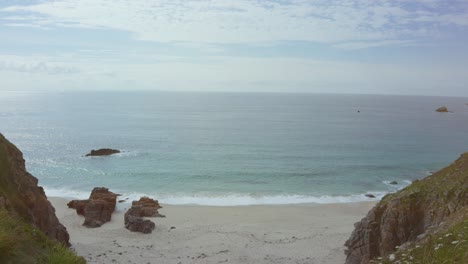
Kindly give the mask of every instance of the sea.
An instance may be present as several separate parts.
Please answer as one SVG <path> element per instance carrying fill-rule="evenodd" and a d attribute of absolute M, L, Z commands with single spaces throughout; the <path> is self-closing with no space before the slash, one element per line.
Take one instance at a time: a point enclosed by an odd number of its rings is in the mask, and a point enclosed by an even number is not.
<path fill-rule="evenodd" d="M 416 96 L 315 94 L 193 92 L 90 92 L 2 92 L 0 94 L 0 131 L 23 152 L 28 171 L 37 178 L 48 196 L 86 198 L 94 187 L 106 187 L 130 201 L 144 195 L 157 199 L 164 204 L 190 204 L 222 206 L 265 204 L 340 203 L 374 200 L 364 194 L 375 194 L 377 199 L 388 193 L 393 192 L 448 165 L 468 149 L 468 98 Z M 118 148 L 122 153 L 105 157 L 84 157 L 91 149 Z M 434 110 L 444 104 L 452 113 L 439 113 Z M 389 183 L 397 180 L 396 186 Z"/>

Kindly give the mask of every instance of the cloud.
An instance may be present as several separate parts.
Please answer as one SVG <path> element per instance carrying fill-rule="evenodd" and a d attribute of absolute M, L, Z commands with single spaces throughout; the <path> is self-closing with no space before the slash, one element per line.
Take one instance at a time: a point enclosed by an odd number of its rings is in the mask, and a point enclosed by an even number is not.
<path fill-rule="evenodd" d="M 426 44 L 421 44 L 416 42 L 412 40 L 387 40 L 379 41 L 381 40 L 376 40 L 374 41 L 366 41 L 348 42 L 335 44 L 331 45 L 336 48 L 351 50 L 377 47 L 394 46 L 409 46 L 424 45 L 428 45 Z"/>
<path fill-rule="evenodd" d="M 1 9 L 5 13 L 10 13 L 17 18 L 22 13 L 29 17 L 28 21 L 19 20 L 14 25 L 30 25 L 44 27 L 78 27 L 116 29 L 133 33 L 136 39 L 161 42 L 228 43 L 255 43 L 285 41 L 306 41 L 335 44 L 349 42 L 348 48 L 360 42 L 370 42 L 391 44 L 402 45 L 397 40 L 407 41 L 440 35 L 443 27 L 449 25 L 463 27 L 468 27 L 468 6 L 462 1 L 455 0 L 450 3 L 458 8 L 447 8 L 446 0 L 386 0 L 378 1 L 356 0 L 305 1 L 301 0 L 280 1 L 230 0 L 162 0 L 158 1 L 138 0 L 54 0 L 32 5 L 12 6 Z"/>
<path fill-rule="evenodd" d="M 468 83 L 467 67 L 451 68 L 436 64 L 421 67 L 417 65 L 403 65 L 397 64 L 345 62 L 283 57 L 269 58 L 234 57 L 216 56 L 202 62 L 170 60 L 153 63 L 133 63 L 92 60 L 92 64 L 87 58 L 80 58 L 67 63 L 67 56 L 18 56 L 14 57 L 15 64 L 5 64 L 6 58 L 12 59 L 11 56 L 0 55 L 0 78 L 6 82 L 0 89 L 9 89 L 35 90 L 48 89 L 63 90 L 67 89 L 84 90 L 129 90 L 134 89 L 145 90 L 222 91 L 314 92 L 347 93 L 386 93 L 409 94 L 417 92 L 428 95 L 468 95 L 463 84 Z"/>
<path fill-rule="evenodd" d="M 31 59 L 27 57 L 13 56 L 0 56 L 0 72 L 9 72 L 30 73 L 34 73 L 59 75 L 63 75 L 76 74 L 81 72 L 77 67 L 73 66 L 68 66 L 55 63 L 50 63 L 43 61 L 39 60 Z"/>

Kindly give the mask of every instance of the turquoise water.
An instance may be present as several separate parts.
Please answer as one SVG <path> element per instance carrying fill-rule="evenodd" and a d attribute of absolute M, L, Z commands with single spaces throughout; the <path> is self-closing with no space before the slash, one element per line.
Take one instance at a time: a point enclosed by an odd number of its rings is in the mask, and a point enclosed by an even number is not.
<path fill-rule="evenodd" d="M 367 200 L 363 195 L 368 192 L 380 195 L 395 190 L 448 164 L 468 148 L 468 98 L 396 96 L 236 93 L 103 92 L 67 93 L 35 93 L 1 92 L 0 97 L 0 131 L 23 151 L 28 170 L 37 177 L 49 196 L 86 197 L 94 186 L 104 186 L 131 198 L 145 194 L 155 197 L 164 203 L 182 204 L 189 203 L 218 205 L 299 203 L 304 202 L 343 202 Z M 108 157 L 83 158 L 90 150 L 105 147 L 121 149 L 124 153 Z M 448 106 L 454 113 L 437 113 L 433 110 L 442 105 Z M 386 183 L 393 180 L 400 182 L 396 187 Z"/>

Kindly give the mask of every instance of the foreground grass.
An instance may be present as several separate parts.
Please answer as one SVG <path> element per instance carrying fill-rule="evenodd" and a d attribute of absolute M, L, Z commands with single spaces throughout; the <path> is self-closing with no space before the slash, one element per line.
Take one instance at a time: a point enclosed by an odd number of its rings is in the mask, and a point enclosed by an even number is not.
<path fill-rule="evenodd" d="M 428 235 L 421 243 L 416 243 L 410 246 L 408 249 L 400 250 L 386 258 L 373 263 L 389 264 L 390 263 L 403 263 L 426 264 L 464 264 L 468 263 L 468 218 L 465 217 L 458 223 L 443 232 Z"/>
<path fill-rule="evenodd" d="M 39 230 L 23 222 L 20 218 L 12 216 L 4 209 L 0 209 L 0 262 L 5 264 L 12 263 L 54 264 L 82 264 L 86 263 L 83 258 L 77 256 L 61 244 L 55 241 L 49 239 Z"/>

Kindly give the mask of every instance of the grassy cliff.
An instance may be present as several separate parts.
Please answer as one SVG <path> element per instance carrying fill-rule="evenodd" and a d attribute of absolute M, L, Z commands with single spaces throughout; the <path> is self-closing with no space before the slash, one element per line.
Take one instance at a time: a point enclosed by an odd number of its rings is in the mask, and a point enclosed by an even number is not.
<path fill-rule="evenodd" d="M 347 264 L 360 264 L 372 262 L 382 263 L 407 261 L 411 263 L 468 263 L 468 239 L 467 235 L 468 223 L 468 152 L 460 156 L 456 161 L 445 168 L 421 180 L 416 181 L 407 187 L 395 193 L 387 195 L 368 213 L 366 217 L 355 225 L 355 229 L 346 244 Z"/>
<path fill-rule="evenodd" d="M 4 209 L 0 209 L 0 263 L 26 263 L 49 264 L 82 264 L 86 263 L 82 257 L 78 257 L 60 242 L 50 239 L 40 230 L 27 223 L 21 218 Z"/>
<path fill-rule="evenodd" d="M 42 188 L 37 185 L 38 180 L 27 172 L 25 168 L 25 162 L 21 152 L 0 133 L 0 263 L 51 263 L 76 264 L 85 263 L 84 259 L 73 254 L 68 248 L 69 235 L 65 228 L 58 220 L 55 214 L 55 210 L 48 200 Z"/>

